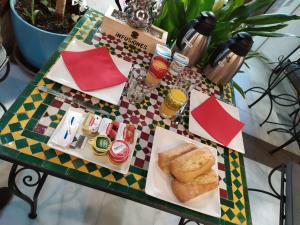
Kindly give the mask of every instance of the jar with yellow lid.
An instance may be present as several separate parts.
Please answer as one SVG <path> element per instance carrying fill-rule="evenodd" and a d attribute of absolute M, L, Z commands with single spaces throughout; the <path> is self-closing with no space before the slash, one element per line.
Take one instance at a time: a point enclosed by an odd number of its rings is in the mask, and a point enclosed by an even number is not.
<path fill-rule="evenodd" d="M 178 87 L 172 87 L 168 92 L 168 93 L 160 107 L 160 113 L 162 117 L 167 118 L 171 118 L 176 115 L 176 114 L 179 110 L 186 102 L 188 98 L 187 95 L 186 91 Z"/>

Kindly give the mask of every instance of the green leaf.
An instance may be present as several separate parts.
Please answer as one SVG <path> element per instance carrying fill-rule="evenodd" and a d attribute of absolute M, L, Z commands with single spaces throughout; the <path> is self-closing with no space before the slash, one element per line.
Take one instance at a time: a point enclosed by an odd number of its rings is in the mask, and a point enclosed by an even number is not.
<path fill-rule="evenodd" d="M 255 16 L 247 18 L 245 21 L 246 24 L 261 25 L 274 24 L 278 23 L 282 23 L 287 22 L 292 20 L 296 20 L 300 19 L 300 16 L 295 15 L 279 14 L 265 14 L 263 15 Z"/>
<path fill-rule="evenodd" d="M 228 39 L 231 35 L 232 27 L 232 23 L 227 21 L 228 22 L 221 22 L 217 23 L 216 27 L 211 36 L 211 45 L 218 45 L 219 43 L 224 41 Z"/>
<path fill-rule="evenodd" d="M 38 14 L 40 11 L 41 10 L 34 10 L 32 14 L 32 23 L 35 24 L 36 18 Z"/>
<path fill-rule="evenodd" d="M 166 2 L 167 1 L 164 1 L 161 11 L 160 15 L 159 16 L 155 18 L 154 23 L 154 25 L 160 27 L 162 20 L 166 18 L 168 11 L 168 6 Z"/>
<path fill-rule="evenodd" d="M 48 11 L 53 14 L 54 12 L 55 14 L 55 8 L 49 7 L 48 6 Z"/>
<path fill-rule="evenodd" d="M 31 19 L 31 14 L 26 7 L 25 9 L 24 7 L 24 14 L 27 18 L 28 16 L 28 19 Z"/>
<path fill-rule="evenodd" d="M 253 31 L 249 31 L 248 33 L 253 36 L 271 37 L 277 37 L 275 38 L 282 37 L 295 37 L 300 38 L 300 36 L 294 35 L 295 34 L 283 33 L 267 32 L 255 31 L 251 32 Z"/>
<path fill-rule="evenodd" d="M 224 0 L 216 0 L 213 6 L 212 12 L 213 11 L 215 13 L 217 13 L 224 5 Z"/>
<path fill-rule="evenodd" d="M 272 26 L 271 26 L 253 27 L 249 27 L 239 30 L 240 31 L 247 31 L 245 32 L 251 31 L 249 32 L 254 31 L 258 31 L 269 32 L 273 32 L 281 29 L 289 25 L 287 24 L 280 24 Z"/>
<path fill-rule="evenodd" d="M 270 5 L 275 1 L 273 0 L 252 0 L 248 5 L 247 3 L 246 8 L 249 14 L 249 15 L 253 15 L 256 12 Z"/>
<path fill-rule="evenodd" d="M 190 21 L 195 18 L 203 11 L 211 11 L 214 5 L 215 1 L 216 0 L 185 0 L 187 1 L 186 6 L 186 13 L 187 17 L 186 20 L 189 21 Z M 176 0 L 178 1 L 180 0 Z"/>
<path fill-rule="evenodd" d="M 232 81 L 233 87 L 239 92 L 244 99 L 245 99 L 245 94 L 242 88 L 241 89 L 241 85 L 240 87 L 238 83 L 236 83 L 233 79 Z"/>
<path fill-rule="evenodd" d="M 223 21 L 228 19 L 235 10 L 241 6 L 244 5 L 244 0 L 229 0 L 227 4 L 223 7 L 217 15 L 219 21 Z"/>
<path fill-rule="evenodd" d="M 40 1 L 41 3 L 42 4 L 46 7 L 48 7 L 48 0 L 42 0 Z"/>
<path fill-rule="evenodd" d="M 270 59 L 265 56 L 260 52 L 258 51 L 254 51 L 250 50 L 250 51 L 245 58 L 245 60 L 248 60 L 252 58 L 257 58 L 267 63 L 271 63 Z M 245 64 L 247 67 L 246 61 Z M 250 67 L 249 68 L 250 70 Z"/>

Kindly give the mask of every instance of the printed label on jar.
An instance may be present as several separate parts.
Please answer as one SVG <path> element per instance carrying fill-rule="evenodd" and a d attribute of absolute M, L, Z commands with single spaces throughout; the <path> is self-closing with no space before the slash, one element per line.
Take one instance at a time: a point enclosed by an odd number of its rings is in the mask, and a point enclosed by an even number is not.
<path fill-rule="evenodd" d="M 164 58 L 160 56 L 154 56 L 151 63 L 149 71 L 156 77 L 160 79 L 164 77 L 168 71 L 168 61 Z"/>

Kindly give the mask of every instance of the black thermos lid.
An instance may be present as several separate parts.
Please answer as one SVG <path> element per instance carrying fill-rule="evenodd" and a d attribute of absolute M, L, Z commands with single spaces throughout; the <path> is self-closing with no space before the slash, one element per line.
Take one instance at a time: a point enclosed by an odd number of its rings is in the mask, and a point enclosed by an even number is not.
<path fill-rule="evenodd" d="M 246 56 L 251 49 L 252 45 L 253 45 L 253 41 L 252 37 L 249 33 L 245 32 L 240 32 L 236 34 L 229 40 L 229 46 L 228 46 L 231 51 L 240 56 Z"/>
<path fill-rule="evenodd" d="M 197 18 L 198 22 L 196 24 L 195 22 L 194 29 L 196 30 L 201 34 L 205 36 L 209 36 L 214 29 L 216 25 L 217 20 L 213 12 L 207 11 L 203 11 Z"/>

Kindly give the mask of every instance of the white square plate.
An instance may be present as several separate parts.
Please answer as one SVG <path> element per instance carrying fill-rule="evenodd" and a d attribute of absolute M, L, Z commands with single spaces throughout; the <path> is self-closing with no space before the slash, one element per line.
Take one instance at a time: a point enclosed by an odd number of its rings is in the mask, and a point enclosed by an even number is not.
<path fill-rule="evenodd" d="M 80 91 L 89 95 L 116 105 L 118 105 L 124 88 L 126 83 L 125 82 L 121 84 L 106 88 L 98 90 L 90 91 L 82 91 L 78 86 L 69 72 L 61 56 L 60 56 L 55 63 L 50 69 L 48 73 L 46 73 L 46 77 L 49 79 L 76 90 Z M 65 50 L 72 51 L 82 51 L 89 50 L 95 48 L 95 46 L 87 44 L 75 38 L 74 37 Z M 111 55 L 114 62 L 120 71 L 124 76 L 128 77 L 129 73 L 131 69 L 132 63 L 126 61 L 113 55 Z M 101 70 L 101 68 L 98 69 Z"/>
<path fill-rule="evenodd" d="M 185 203 L 180 202 L 176 197 L 172 191 L 171 186 L 171 182 L 172 178 L 163 172 L 159 167 L 157 162 L 158 160 L 158 153 L 168 150 L 181 144 L 187 143 L 187 142 L 195 144 L 196 146 L 209 148 L 214 155 L 216 159 L 213 169 L 218 173 L 217 160 L 217 150 L 210 146 L 197 142 L 193 140 L 180 135 L 168 130 L 158 127 L 156 127 L 150 161 L 147 178 L 145 190 L 147 194 L 152 196 L 199 212 L 212 216 L 217 217 L 221 217 L 220 203 L 220 199 L 219 188 L 217 188 L 201 195 Z"/>
<path fill-rule="evenodd" d="M 210 134 L 206 132 L 206 130 L 202 128 L 192 115 L 191 111 L 197 107 L 210 97 L 210 96 L 194 89 L 194 90 L 191 91 L 190 106 L 189 119 L 189 131 L 199 136 L 217 143 L 222 144 L 213 138 Z M 240 152 L 244 154 L 245 152 L 242 134 L 241 130 L 232 140 L 227 147 L 236 151 Z M 240 120 L 239 112 L 238 108 L 218 100 L 218 101 L 225 110 L 226 111 L 237 120 Z"/>

